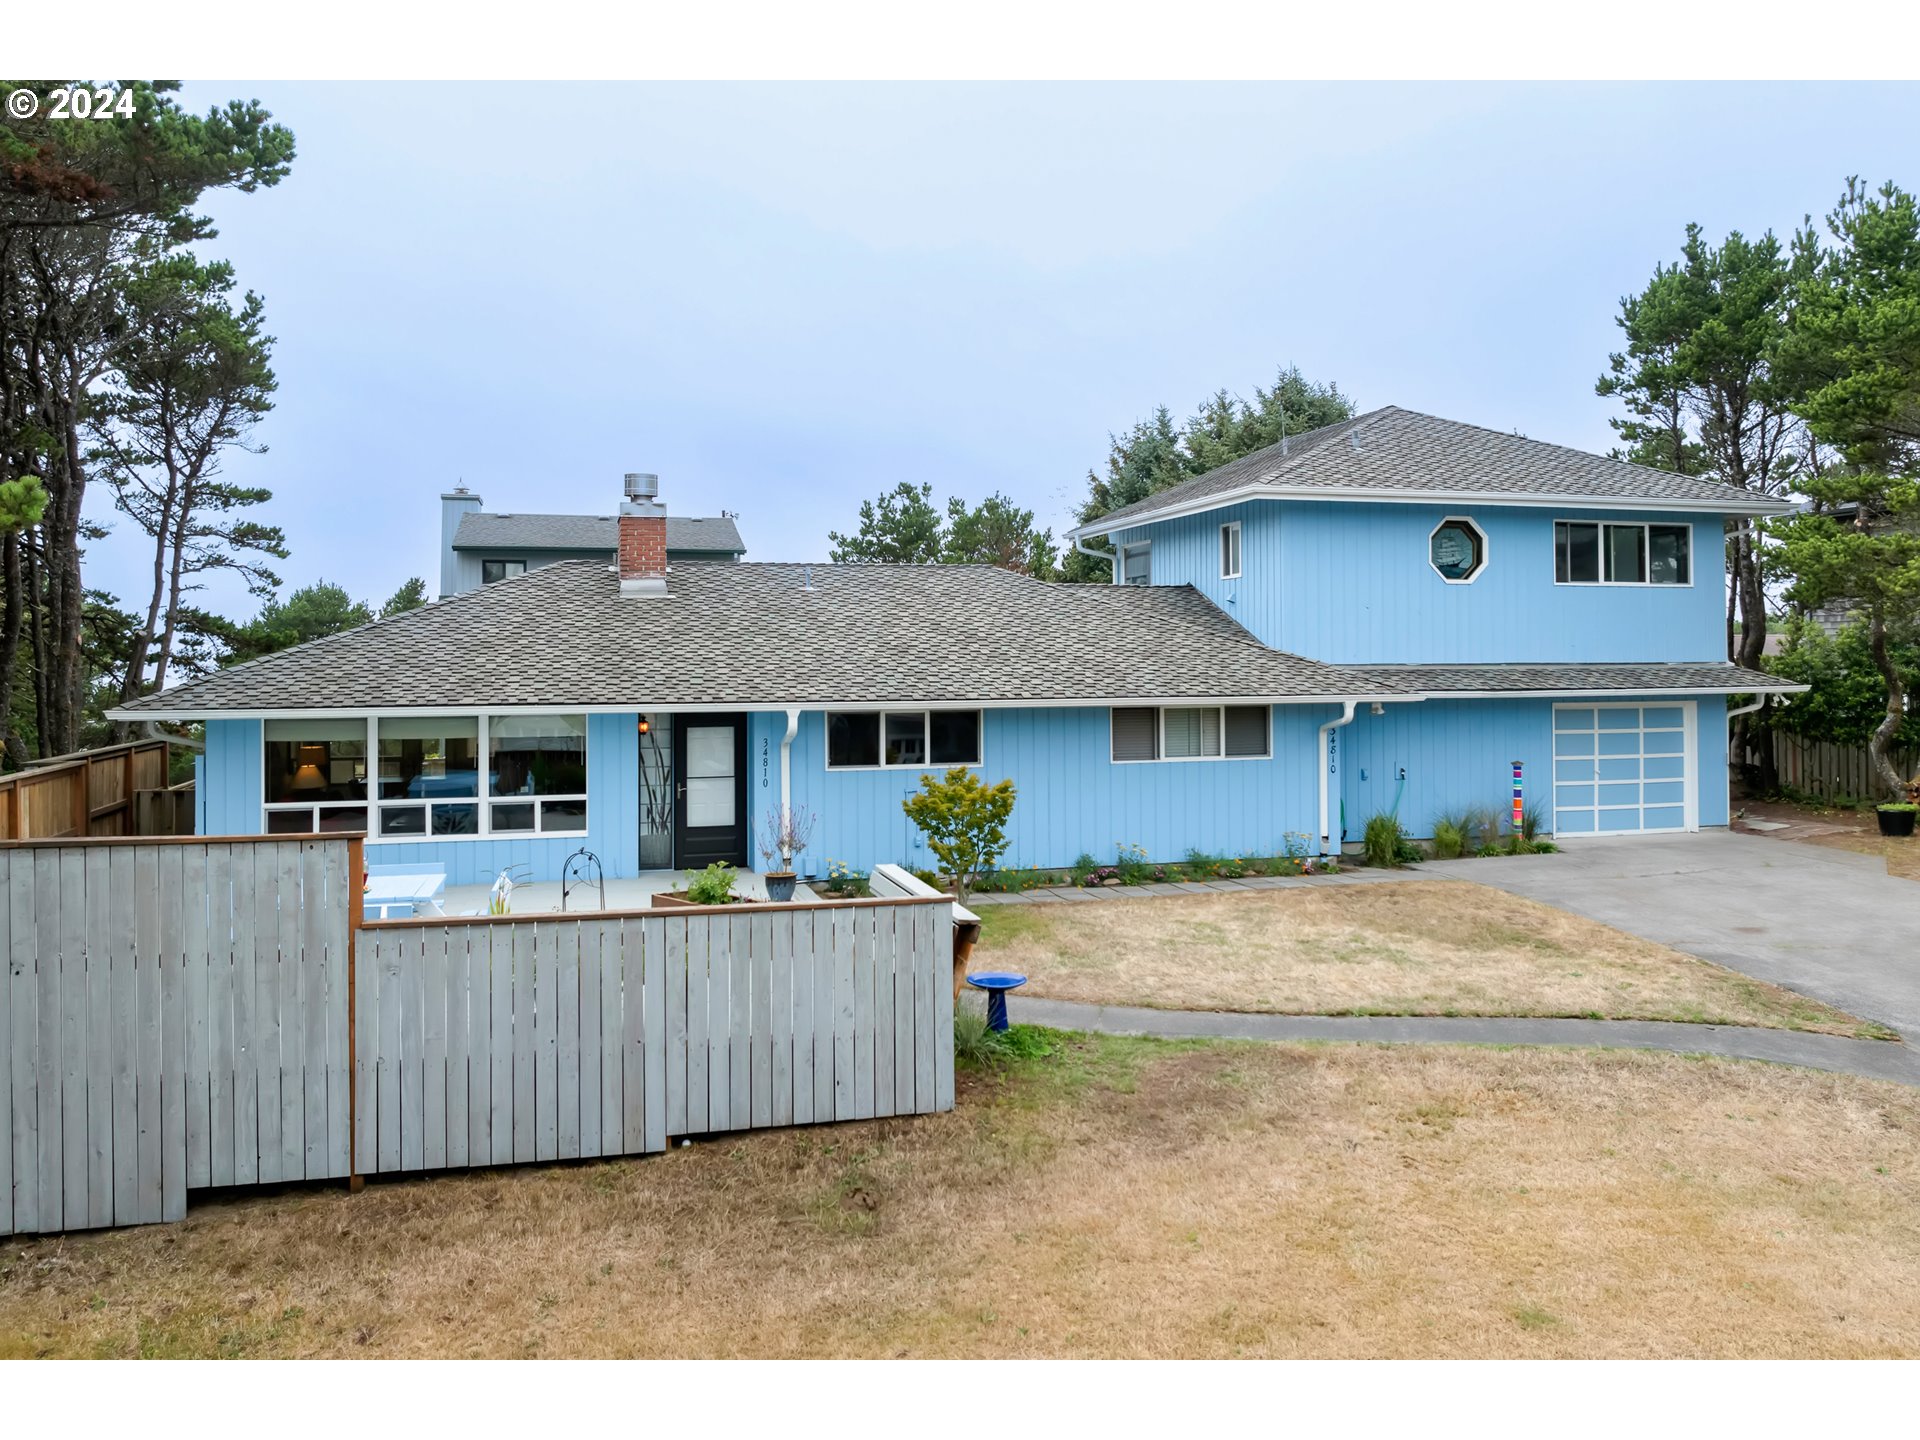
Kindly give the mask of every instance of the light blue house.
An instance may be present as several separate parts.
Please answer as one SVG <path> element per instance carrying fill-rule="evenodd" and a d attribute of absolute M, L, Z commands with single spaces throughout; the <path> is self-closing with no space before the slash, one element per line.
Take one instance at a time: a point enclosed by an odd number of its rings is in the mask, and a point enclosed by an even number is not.
<path fill-rule="evenodd" d="M 1051 866 L 1137 844 L 1153 858 L 1279 852 L 1291 833 L 1322 853 L 1355 839 L 1371 814 L 1391 810 L 1418 836 L 1449 810 L 1505 807 L 1514 783 L 1558 836 L 1694 830 L 1728 823 L 1727 698 L 1793 688 L 1724 661 L 1724 525 L 1780 506 L 1750 493 L 1388 407 L 1281 443 L 1084 526 L 1071 539 L 1114 545 L 1115 585 L 1052 585 L 993 568 L 689 563 L 675 558 L 664 510 L 643 488 L 615 520 L 611 551 L 538 565 L 415 611 L 181 685 L 123 707 L 124 718 L 206 721 L 198 828 L 209 835 L 365 829 L 371 861 L 440 861 L 455 884 L 481 882 L 511 863 L 548 879 L 584 845 L 612 875 L 756 858 L 755 836 L 784 806 L 816 816 L 815 841 L 799 868 L 928 861 L 900 806 L 924 773 L 963 764 L 1018 786 L 1007 864 Z"/>

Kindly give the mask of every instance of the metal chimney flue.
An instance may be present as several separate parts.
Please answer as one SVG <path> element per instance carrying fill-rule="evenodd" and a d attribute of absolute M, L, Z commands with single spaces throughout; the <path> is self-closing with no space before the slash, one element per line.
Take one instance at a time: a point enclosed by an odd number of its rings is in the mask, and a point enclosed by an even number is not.
<path fill-rule="evenodd" d="M 624 498 L 618 518 L 617 566 L 622 596 L 664 596 L 667 592 L 666 511 L 657 498 L 659 487 L 657 474 L 630 472 L 624 475 Z"/>

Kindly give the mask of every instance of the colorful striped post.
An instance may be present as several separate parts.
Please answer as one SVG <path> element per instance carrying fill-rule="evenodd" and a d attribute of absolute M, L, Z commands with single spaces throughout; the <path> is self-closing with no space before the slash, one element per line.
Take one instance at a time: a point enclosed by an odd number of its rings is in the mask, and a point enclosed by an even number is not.
<path fill-rule="evenodd" d="M 1523 790 L 1523 762 L 1515 760 L 1512 764 L 1512 829 L 1517 834 L 1521 831 L 1524 811 Z"/>

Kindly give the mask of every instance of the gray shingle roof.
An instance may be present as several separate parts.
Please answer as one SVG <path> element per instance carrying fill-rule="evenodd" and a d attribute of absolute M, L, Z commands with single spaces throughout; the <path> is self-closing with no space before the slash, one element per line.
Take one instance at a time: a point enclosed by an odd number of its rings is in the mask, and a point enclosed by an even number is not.
<path fill-rule="evenodd" d="M 1018 702 L 1046 703 L 1402 695 L 1415 680 L 1441 689 L 1546 688 L 1541 677 L 1564 671 L 1607 677 L 1601 688 L 1633 688 L 1642 676 L 1690 671 L 1723 680 L 1733 667 L 1408 667 L 1336 667 L 1267 648 L 1192 588 L 1049 584 L 986 566 L 813 566 L 748 563 L 673 567 L 665 598 L 622 597 L 610 565 L 585 560 L 562 562 L 178 686 L 123 707 L 128 715 L 200 716 L 230 711 L 542 706 L 634 706 Z"/>
<path fill-rule="evenodd" d="M 617 518 L 608 516 L 475 512 L 463 514 L 452 544 L 455 550 L 572 550 L 613 552 L 617 544 Z M 667 547 L 670 552 L 744 553 L 746 548 L 733 519 L 725 517 L 671 517 L 667 519 Z"/>
<path fill-rule="evenodd" d="M 1267 649 L 1192 589 L 1048 584 L 986 566 L 685 565 L 671 570 L 667 597 L 623 597 L 609 565 L 569 560 L 195 681 L 135 703 L 130 710 L 536 705 L 634 705 L 1086 700 L 1128 695 L 1178 697 L 1313 694 L 1326 666 Z"/>
<path fill-rule="evenodd" d="M 1390 406 L 1289 438 L 1089 522 L 1074 534 L 1103 533 L 1171 511 L 1186 512 L 1270 492 L 1276 497 L 1451 499 L 1471 497 L 1483 503 L 1644 503 L 1647 508 L 1718 509 L 1725 512 L 1784 513 L 1790 505 L 1711 480 L 1677 475 L 1573 449 Z"/>
<path fill-rule="evenodd" d="M 1714 662 L 1607 664 L 1568 663 L 1477 665 L 1383 665 L 1341 668 L 1341 674 L 1363 674 L 1373 685 L 1386 687 L 1393 693 L 1438 696 L 1455 693 L 1552 691 L 1577 693 L 1701 691 L 1734 693 L 1795 692 L 1806 688 L 1781 677 L 1718 661 Z"/>

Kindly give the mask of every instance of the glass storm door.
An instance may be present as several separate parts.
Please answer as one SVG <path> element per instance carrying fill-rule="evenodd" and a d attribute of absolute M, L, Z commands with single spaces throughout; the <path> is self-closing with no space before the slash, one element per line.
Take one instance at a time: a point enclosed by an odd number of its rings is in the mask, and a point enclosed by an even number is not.
<path fill-rule="evenodd" d="M 744 715 L 703 716 L 684 716 L 674 727 L 676 790 L 675 835 L 676 866 L 682 869 L 700 869 L 715 861 L 743 867 L 747 864 L 746 791 L 746 727 Z"/>

